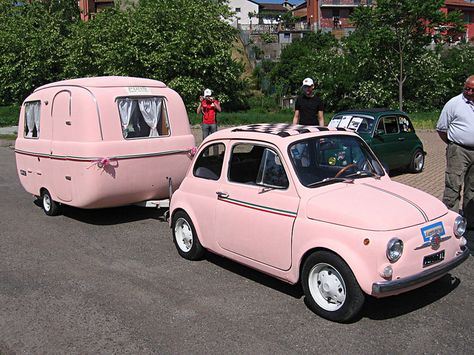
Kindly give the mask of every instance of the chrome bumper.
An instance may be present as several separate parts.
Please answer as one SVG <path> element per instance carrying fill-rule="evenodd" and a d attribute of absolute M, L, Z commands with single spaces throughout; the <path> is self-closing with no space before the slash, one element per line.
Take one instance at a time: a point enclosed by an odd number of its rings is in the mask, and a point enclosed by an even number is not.
<path fill-rule="evenodd" d="M 469 248 L 465 247 L 465 248 L 460 255 L 450 261 L 421 272 L 412 276 L 397 280 L 380 282 L 373 283 L 372 288 L 372 295 L 378 295 L 395 291 L 413 286 L 442 276 L 465 261 L 470 256 Z"/>

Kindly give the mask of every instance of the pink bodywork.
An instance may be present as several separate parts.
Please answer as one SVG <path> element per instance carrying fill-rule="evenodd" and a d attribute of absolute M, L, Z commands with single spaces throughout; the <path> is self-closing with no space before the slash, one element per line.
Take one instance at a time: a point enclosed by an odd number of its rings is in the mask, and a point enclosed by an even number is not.
<path fill-rule="evenodd" d="M 167 198 L 169 194 L 168 183 L 170 178 L 175 189 L 179 186 L 192 160 L 191 151 L 196 144 L 190 128 L 186 109 L 180 96 L 161 82 L 153 80 L 127 77 L 97 77 L 62 81 L 42 86 L 34 91 L 24 102 L 41 101 L 40 133 L 38 138 L 25 137 L 25 105 L 20 112 L 18 137 L 15 146 L 17 169 L 22 186 L 31 194 L 38 196 L 46 188 L 56 202 L 83 208 L 97 208 L 119 206 L 147 200 Z M 147 96 L 164 98 L 169 124 L 169 134 L 165 136 L 135 139 L 124 139 L 116 98 L 125 97 L 135 98 Z"/>
<path fill-rule="evenodd" d="M 190 216 L 202 245 L 206 249 L 293 284 L 299 281 L 302 262 L 310 252 L 320 249 L 327 249 L 340 256 L 348 265 L 365 293 L 380 297 L 401 293 L 423 285 L 441 276 L 437 276 L 391 292 L 379 293 L 373 288 L 374 284 L 406 279 L 424 272 L 433 266 L 422 267 L 423 257 L 436 252 L 429 247 L 419 248 L 423 243 L 422 228 L 441 221 L 448 238 L 440 244 L 446 253 L 445 260 L 435 265 L 438 267 L 466 254 L 460 238 L 453 234 L 454 222 L 457 214 L 447 209 L 442 202 L 427 193 L 393 181 L 386 174 L 379 178 L 370 177 L 355 179 L 353 183 L 339 183 L 311 188 L 306 187 L 300 183 L 291 163 L 288 147 L 296 141 L 313 136 L 348 135 L 358 137 L 355 133 L 330 129 L 314 133 L 303 133 L 283 137 L 273 134 L 245 130 L 226 129 L 213 134 L 205 140 L 198 151 L 197 156 L 209 145 L 219 141 L 226 146 L 222 173 L 217 181 L 194 177 L 192 166 L 180 187 L 173 196 L 170 207 L 171 217 L 177 210 L 183 210 Z M 236 183 L 228 180 L 227 167 L 233 145 L 240 142 L 255 143 L 267 146 L 278 152 L 289 180 L 289 187 L 285 189 L 265 189 L 261 186 Z M 394 236 L 404 241 L 404 254 L 397 262 L 391 263 L 386 256 L 387 244 Z M 389 278 L 382 277 L 384 266 L 392 265 L 393 275 Z M 230 198 L 220 199 L 216 193 L 224 193 Z"/>

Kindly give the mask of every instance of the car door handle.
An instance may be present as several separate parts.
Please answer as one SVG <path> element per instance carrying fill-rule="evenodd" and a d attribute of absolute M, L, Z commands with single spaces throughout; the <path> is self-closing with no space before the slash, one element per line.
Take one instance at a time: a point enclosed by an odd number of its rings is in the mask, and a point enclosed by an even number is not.
<path fill-rule="evenodd" d="M 217 192 L 216 193 L 218 197 L 226 198 L 230 195 L 228 193 L 219 191 Z"/>
<path fill-rule="evenodd" d="M 406 139 L 402 137 L 400 137 L 399 136 L 398 141 L 403 141 Z"/>

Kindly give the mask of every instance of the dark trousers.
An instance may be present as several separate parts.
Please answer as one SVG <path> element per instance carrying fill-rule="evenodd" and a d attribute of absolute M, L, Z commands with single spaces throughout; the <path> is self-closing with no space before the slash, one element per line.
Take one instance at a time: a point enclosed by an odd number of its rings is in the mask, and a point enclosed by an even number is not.
<path fill-rule="evenodd" d="M 447 163 L 445 175 L 445 188 L 443 197 L 443 201 L 448 208 L 458 213 L 461 191 L 463 187 L 463 203 L 462 208 L 464 217 L 466 218 L 470 229 L 474 228 L 474 149 L 460 146 L 454 143 L 450 142 L 446 149 L 446 159 Z"/>
<path fill-rule="evenodd" d="M 201 126 L 202 130 L 203 140 L 209 135 L 217 131 L 217 124 L 204 124 L 204 122 Z"/>

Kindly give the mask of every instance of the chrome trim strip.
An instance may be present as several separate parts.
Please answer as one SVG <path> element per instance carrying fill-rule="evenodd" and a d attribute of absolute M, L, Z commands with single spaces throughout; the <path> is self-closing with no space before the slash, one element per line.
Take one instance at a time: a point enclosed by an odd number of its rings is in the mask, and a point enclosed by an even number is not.
<path fill-rule="evenodd" d="M 414 250 L 418 250 L 432 246 L 431 245 L 431 241 L 429 241 L 415 248 Z M 443 242 L 447 240 L 452 238 L 452 236 L 445 236 L 447 237 L 442 237 L 440 238 L 440 242 Z"/>
<path fill-rule="evenodd" d="M 386 193 L 399 198 L 404 201 L 410 204 L 414 207 L 419 210 L 425 220 L 426 223 L 427 221 L 428 223 L 429 219 L 425 212 L 416 204 L 412 201 L 402 196 L 395 193 L 393 193 L 384 189 L 380 188 L 374 186 L 369 184 L 363 183 L 363 185 L 367 186 L 372 188 Z"/>
<path fill-rule="evenodd" d="M 26 151 L 15 149 L 15 153 L 32 156 L 62 160 L 83 161 L 87 161 L 94 162 L 104 158 L 105 157 L 87 157 L 67 156 L 63 156 L 50 154 L 38 153 Z M 190 152 L 189 148 L 184 150 L 177 150 L 162 152 L 150 153 L 138 154 L 134 155 L 114 156 L 107 157 L 108 159 L 113 160 L 120 160 L 152 157 L 176 154 L 183 153 L 188 153 Z"/>
<path fill-rule="evenodd" d="M 446 263 L 440 264 L 429 269 L 408 277 L 401 279 L 391 281 L 379 282 L 372 283 L 372 294 L 375 295 L 383 295 L 382 294 L 407 288 L 442 276 L 465 261 L 470 256 L 469 248 L 466 247 L 459 256 Z"/>

